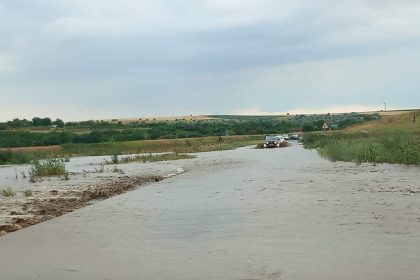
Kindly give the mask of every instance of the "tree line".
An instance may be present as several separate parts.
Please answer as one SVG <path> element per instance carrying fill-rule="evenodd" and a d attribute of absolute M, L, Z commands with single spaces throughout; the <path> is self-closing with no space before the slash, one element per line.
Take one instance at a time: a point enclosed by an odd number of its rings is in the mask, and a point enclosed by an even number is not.
<path fill-rule="evenodd" d="M 63 120 L 59 119 L 57 119 L 54 121 L 47 117 L 45 118 L 34 117 L 32 120 L 22 119 L 16 118 L 10 121 L 0 123 L 0 130 L 14 129 L 19 128 L 40 127 L 49 127 L 53 126 L 60 127 L 64 127 L 65 124 Z"/>
<path fill-rule="evenodd" d="M 179 120 L 175 121 L 138 121 L 126 124 L 117 121 L 109 122 L 104 121 L 64 122 L 59 119 L 53 121 L 49 118 L 34 117 L 31 121 L 17 119 L 4 123 L 0 123 L 0 148 L 58 145 L 72 143 L 92 143 L 128 141 L 150 139 L 150 140 L 161 139 L 189 138 L 209 136 L 242 135 L 282 134 L 292 131 L 313 131 L 320 130 L 324 122 L 323 118 L 316 120 L 313 116 L 311 118 L 301 119 L 299 121 L 275 119 L 277 118 L 242 117 L 225 119 L 190 121 Z M 353 115 L 340 119 L 337 125 L 338 129 L 360 122 L 373 119 L 368 115 Z M 38 127 L 50 127 L 55 126 L 59 129 L 53 129 L 46 131 L 31 131 L 25 128 Z M 82 132 L 76 130 L 82 128 Z"/>
<path fill-rule="evenodd" d="M 134 128 L 127 126 L 122 129 L 103 129 L 94 129 L 86 133 L 77 133 L 70 130 L 54 130 L 47 132 L 42 132 L 19 130 L 14 130 L 0 131 L 0 148 L 18 147 L 58 145 L 70 143 L 91 143 L 128 141 L 150 139 L 150 140 L 161 139 L 190 138 L 208 136 L 241 135 L 250 135 L 280 133 L 286 133 L 292 128 L 292 124 L 284 121 L 279 122 L 263 120 L 264 121 L 248 121 L 244 122 L 228 121 L 211 121 L 189 122 L 180 121 L 178 122 L 162 122 L 150 123 L 141 127 Z"/>

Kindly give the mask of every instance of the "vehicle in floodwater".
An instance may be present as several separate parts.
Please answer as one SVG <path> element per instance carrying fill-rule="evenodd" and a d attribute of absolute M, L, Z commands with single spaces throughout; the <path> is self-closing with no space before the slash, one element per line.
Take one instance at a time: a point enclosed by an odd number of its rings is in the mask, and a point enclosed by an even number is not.
<path fill-rule="evenodd" d="M 292 133 L 288 134 L 289 141 L 290 140 L 299 140 L 299 135 L 294 133 L 295 134 L 290 134 Z"/>
<path fill-rule="evenodd" d="M 265 137 L 264 148 L 271 148 L 280 147 L 280 144 L 286 140 L 280 136 L 276 136 L 268 135 Z"/>

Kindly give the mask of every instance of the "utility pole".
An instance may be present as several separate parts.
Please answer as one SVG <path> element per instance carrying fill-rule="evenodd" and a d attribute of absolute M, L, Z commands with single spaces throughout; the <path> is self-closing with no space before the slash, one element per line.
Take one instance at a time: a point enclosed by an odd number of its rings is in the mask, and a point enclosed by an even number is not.
<path fill-rule="evenodd" d="M 383 101 L 384 105 L 384 110 L 386 113 L 387 109 L 387 105 L 385 101 Z"/>

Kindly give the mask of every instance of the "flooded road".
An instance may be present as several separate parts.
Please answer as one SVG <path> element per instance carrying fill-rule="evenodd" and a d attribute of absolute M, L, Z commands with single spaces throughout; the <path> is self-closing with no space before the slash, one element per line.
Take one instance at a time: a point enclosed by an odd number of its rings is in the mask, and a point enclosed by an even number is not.
<path fill-rule="evenodd" d="M 0 237 L 0 273 L 2 279 L 223 279 L 247 280 L 252 279 L 381 279 L 420 279 L 420 168 L 395 165 L 356 165 L 352 163 L 330 162 L 319 157 L 316 152 L 305 150 L 298 145 L 283 149 L 259 150 L 247 148 L 229 151 L 200 154 L 197 159 L 176 162 L 190 172 L 120 195 L 37 225 Z"/>
<path fill-rule="evenodd" d="M 15 191 L 19 191 L 29 189 L 47 188 L 60 189 L 64 188 L 68 185 L 75 184 L 82 182 L 91 182 L 90 177 L 108 177 L 113 174 L 112 170 L 114 166 L 118 166 L 118 164 L 108 164 L 111 160 L 111 156 L 97 156 L 75 157 L 71 158 L 69 162 L 65 162 L 65 166 L 71 177 L 71 182 L 65 182 L 60 178 L 56 177 L 44 178 L 43 183 L 41 184 L 32 183 L 29 181 L 31 165 L 17 165 L 0 167 L 0 187 L 10 187 Z M 135 175 L 140 176 L 151 173 L 165 176 L 171 173 L 178 173 L 177 170 L 178 166 L 169 162 L 161 163 L 163 162 L 149 162 L 141 166 L 143 167 L 139 169 L 138 162 L 130 162 L 132 163 L 122 164 L 120 166 L 127 175 Z M 125 155 L 119 157 L 120 159 L 136 155 Z M 75 174 L 83 174 L 83 176 L 72 176 Z M 150 154 L 135 154 L 138 155 L 148 155 Z M 158 153 L 153 153 L 152 155 L 158 155 Z M 102 173 L 98 171 L 102 169 Z"/>

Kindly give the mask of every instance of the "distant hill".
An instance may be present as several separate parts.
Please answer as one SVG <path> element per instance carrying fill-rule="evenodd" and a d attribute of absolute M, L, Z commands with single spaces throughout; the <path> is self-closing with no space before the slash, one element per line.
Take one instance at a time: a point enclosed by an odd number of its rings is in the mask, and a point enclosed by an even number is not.
<path fill-rule="evenodd" d="M 420 110 L 418 109 L 412 109 L 410 110 L 393 110 L 395 111 L 377 112 L 381 115 L 381 119 L 369 122 L 362 123 L 358 124 L 348 127 L 343 130 L 344 132 L 349 133 L 358 132 L 363 130 L 367 131 L 388 129 L 393 128 L 393 129 L 414 130 L 420 130 L 419 126 L 411 126 L 414 114 L 418 118 L 420 118 Z M 420 119 L 417 120 L 419 123 Z"/>

